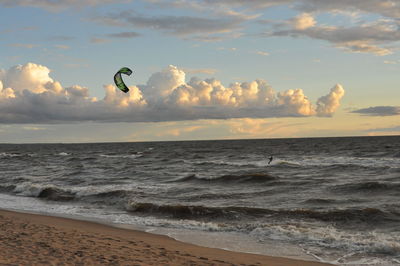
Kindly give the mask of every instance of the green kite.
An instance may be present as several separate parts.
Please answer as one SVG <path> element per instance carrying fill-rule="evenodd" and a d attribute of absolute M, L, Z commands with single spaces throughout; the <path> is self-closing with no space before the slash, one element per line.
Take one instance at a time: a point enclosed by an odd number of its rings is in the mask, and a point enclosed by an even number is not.
<path fill-rule="evenodd" d="M 121 74 L 125 74 L 129 76 L 130 75 L 132 74 L 132 70 L 126 67 L 122 67 L 114 76 L 114 81 L 117 87 L 122 91 L 126 93 L 129 91 L 129 88 L 127 87 L 122 79 Z"/>

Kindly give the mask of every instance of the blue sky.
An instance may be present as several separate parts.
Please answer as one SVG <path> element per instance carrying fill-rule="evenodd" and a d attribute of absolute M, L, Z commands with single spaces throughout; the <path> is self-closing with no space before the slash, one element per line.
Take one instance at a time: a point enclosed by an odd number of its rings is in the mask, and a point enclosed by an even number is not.
<path fill-rule="evenodd" d="M 312 0 L 218 0 L 160 0 L 120 1 L 106 0 L 58 1 L 0 0 L 0 142 L 69 142 L 257 138 L 336 136 L 399 134 L 400 97 L 399 82 L 400 60 L 398 53 L 400 34 L 399 28 L 400 6 L 399 1 L 360 0 L 334 1 Z M 114 87 L 112 76 L 122 66 L 130 67 L 134 72 L 132 76 L 123 78 L 132 91 L 125 95 Z"/>

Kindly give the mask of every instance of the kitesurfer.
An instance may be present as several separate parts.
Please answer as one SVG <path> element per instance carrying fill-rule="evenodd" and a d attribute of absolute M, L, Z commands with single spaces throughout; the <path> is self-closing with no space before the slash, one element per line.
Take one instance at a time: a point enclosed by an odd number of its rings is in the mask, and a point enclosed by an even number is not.
<path fill-rule="evenodd" d="M 273 156 L 271 156 L 270 155 L 268 164 L 270 164 L 272 162 L 273 158 Z"/>

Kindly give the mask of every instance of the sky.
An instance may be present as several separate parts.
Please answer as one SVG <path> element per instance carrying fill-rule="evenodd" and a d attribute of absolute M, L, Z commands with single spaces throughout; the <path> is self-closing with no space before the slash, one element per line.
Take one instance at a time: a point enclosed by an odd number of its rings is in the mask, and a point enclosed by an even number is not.
<path fill-rule="evenodd" d="M 394 0 L 106 0 L 0 0 L 0 143 L 97 142 L 275 138 L 400 135 L 400 29 L 400 0 Z M 122 67 L 129 67 L 134 73 L 122 76 L 130 90 L 127 94 L 121 91 L 113 84 L 113 76 Z"/>

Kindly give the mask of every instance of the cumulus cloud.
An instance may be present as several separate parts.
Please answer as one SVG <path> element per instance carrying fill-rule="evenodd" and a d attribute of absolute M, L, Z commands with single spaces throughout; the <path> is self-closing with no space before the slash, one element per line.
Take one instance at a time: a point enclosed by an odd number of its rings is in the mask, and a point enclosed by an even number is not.
<path fill-rule="evenodd" d="M 90 96 L 89 89 L 78 85 L 65 87 L 50 77 L 50 71 L 46 66 L 30 63 L 0 71 L 0 123 L 63 123 L 73 121 L 126 122 L 172 121 L 200 119 L 255 118 L 278 117 L 303 117 L 315 115 L 322 116 L 331 116 L 339 106 L 339 102 L 344 93 L 342 86 L 336 85 L 326 96 L 322 96 L 314 106 L 301 89 L 288 90 L 276 93 L 265 80 L 257 80 L 250 82 L 234 83 L 229 86 L 225 86 L 218 80 L 214 78 L 203 80 L 193 77 L 186 83 L 186 74 L 182 69 L 171 65 L 161 71 L 151 75 L 146 84 L 130 87 L 129 93 L 123 93 L 111 84 L 104 86 L 105 94 L 104 99 L 98 99 Z"/>
<path fill-rule="evenodd" d="M 343 97 L 345 92 L 343 88 L 340 84 L 336 84 L 330 91 L 328 95 L 320 97 L 317 102 L 317 106 L 316 111 L 318 116 L 332 116 L 332 115 L 340 105 L 340 101 L 342 97 Z"/>
<path fill-rule="evenodd" d="M 352 113 L 356 113 L 364 115 L 373 116 L 389 116 L 400 115 L 400 106 L 373 106 L 375 107 L 370 107 L 356 110 L 352 111 Z"/>

